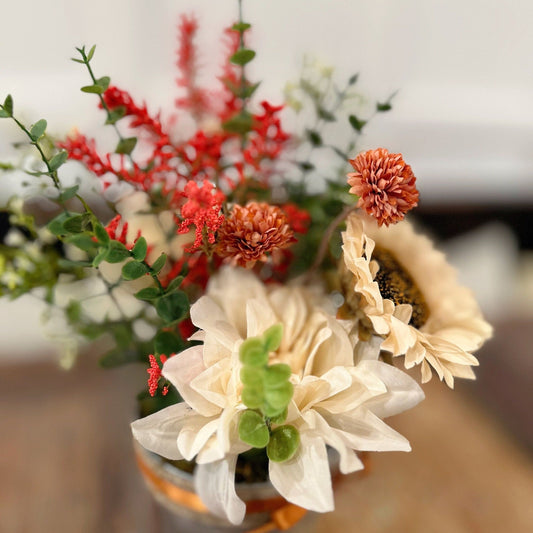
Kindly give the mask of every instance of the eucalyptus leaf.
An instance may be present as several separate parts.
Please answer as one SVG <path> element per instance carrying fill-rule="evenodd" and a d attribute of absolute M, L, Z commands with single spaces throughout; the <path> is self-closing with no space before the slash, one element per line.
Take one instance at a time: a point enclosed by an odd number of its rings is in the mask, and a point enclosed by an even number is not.
<path fill-rule="evenodd" d="M 92 57 L 93 58 L 96 47 L 96 45 L 93 45 L 90 50 L 88 54 L 87 55 L 87 62 L 91 61 Z"/>
<path fill-rule="evenodd" d="M 127 280 L 132 280 L 137 279 L 148 273 L 148 267 L 143 263 L 135 261 L 131 261 L 127 263 L 122 267 L 122 277 Z"/>
<path fill-rule="evenodd" d="M 265 348 L 262 340 L 256 337 L 252 337 L 247 339 L 241 344 L 239 354 L 241 362 L 245 365 L 256 366 L 260 367 L 266 365 L 268 362 L 268 352 Z"/>
<path fill-rule="evenodd" d="M 137 240 L 134 246 L 131 251 L 134 259 L 138 261 L 142 261 L 145 259 L 147 252 L 147 243 L 145 238 L 141 236 Z"/>
<path fill-rule="evenodd" d="M 130 137 L 126 138 L 120 140 L 115 149 L 115 153 L 120 154 L 130 155 L 135 147 L 137 143 L 137 137 Z"/>
<path fill-rule="evenodd" d="M 187 296 L 183 291 L 180 291 L 164 295 L 155 301 L 155 307 L 158 314 L 166 323 L 172 323 L 183 319 L 187 314 L 189 310 L 189 302 Z M 139 265 L 143 263 L 135 263 Z"/>
<path fill-rule="evenodd" d="M 263 417 L 256 412 L 251 410 L 245 410 L 240 416 L 238 428 L 239 434 L 239 438 L 245 443 L 256 448 L 263 448 L 268 444 L 270 437 L 269 431 Z"/>
<path fill-rule="evenodd" d="M 45 131 L 47 126 L 47 121 L 43 119 L 41 119 L 35 123 L 31 128 L 30 130 L 30 134 L 33 140 L 36 141 L 41 138 Z"/>
<path fill-rule="evenodd" d="M 253 60 L 256 54 L 255 51 L 249 49 L 241 48 L 230 57 L 230 62 L 237 65 L 242 66 L 246 65 L 248 63 Z"/>
<path fill-rule="evenodd" d="M 144 288 L 139 291 L 134 295 L 137 299 L 147 301 L 151 301 L 156 299 L 161 296 L 160 290 L 154 287 L 146 287 L 148 288 Z"/>
<path fill-rule="evenodd" d="M 294 456 L 300 444 L 300 436 L 298 431 L 293 425 L 283 425 L 285 426 L 280 426 L 272 431 L 269 442 L 267 446 L 267 454 L 270 460 L 276 462 L 283 462 L 288 460 Z"/>
<path fill-rule="evenodd" d="M 131 256 L 128 250 L 125 245 L 118 241 L 114 240 L 109 243 L 108 247 L 108 251 L 105 260 L 110 263 L 119 263 L 123 261 Z"/>
<path fill-rule="evenodd" d="M 12 116 L 14 107 L 12 95 L 8 94 L 3 104 L 3 108 L 8 114 L 8 116 Z"/>
<path fill-rule="evenodd" d="M 57 170 L 60 167 L 67 161 L 68 157 L 68 153 L 64 150 L 62 150 L 54 155 L 50 160 L 48 164 L 49 167 L 52 172 Z"/>
<path fill-rule="evenodd" d="M 356 116 L 352 114 L 352 115 L 349 116 L 349 122 L 353 129 L 360 133 L 362 129 L 366 124 L 366 121 L 361 120 Z"/>
<path fill-rule="evenodd" d="M 166 254 L 162 253 L 151 266 L 152 271 L 156 274 L 160 274 L 159 273 L 165 265 L 167 258 Z"/>

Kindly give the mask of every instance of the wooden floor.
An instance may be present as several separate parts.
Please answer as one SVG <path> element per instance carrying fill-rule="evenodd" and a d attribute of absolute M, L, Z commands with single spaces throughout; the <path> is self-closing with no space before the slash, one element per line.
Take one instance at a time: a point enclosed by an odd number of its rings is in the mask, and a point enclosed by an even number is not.
<path fill-rule="evenodd" d="M 142 369 L 126 368 L 110 371 L 100 370 L 89 356 L 67 373 L 48 363 L 0 367 L 1 444 L 0 465 L 0 533 L 157 533 L 157 513 L 134 465 L 128 422 L 134 418 L 134 396 L 142 386 L 145 375 Z M 509 432 L 479 400 L 472 392 L 486 392 L 486 380 L 477 384 L 464 384 L 454 393 L 435 381 L 425 388 L 426 400 L 411 412 L 397 417 L 389 422 L 410 440 L 414 452 L 373 454 L 370 472 L 366 476 L 356 475 L 344 478 L 336 494 L 336 512 L 318 518 L 317 533 L 461 533 L 533 532 L 533 463 L 525 444 Z M 529 414 L 522 422 L 526 427 L 531 423 L 531 399 L 523 398 Z"/>

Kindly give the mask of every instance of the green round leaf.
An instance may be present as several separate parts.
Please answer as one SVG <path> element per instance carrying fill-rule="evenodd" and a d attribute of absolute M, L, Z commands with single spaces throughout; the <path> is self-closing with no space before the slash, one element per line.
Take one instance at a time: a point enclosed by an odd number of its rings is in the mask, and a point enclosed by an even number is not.
<path fill-rule="evenodd" d="M 264 392 L 262 384 L 259 384 L 255 386 L 244 386 L 241 393 L 241 399 L 244 405 L 251 409 L 257 409 L 261 408 L 264 402 Z"/>
<path fill-rule="evenodd" d="M 155 307 L 158 314 L 165 322 L 170 323 L 183 319 L 187 314 L 189 310 L 189 302 L 186 294 L 182 291 L 178 291 L 164 296 L 155 301 Z M 145 266 L 141 263 L 135 263 L 138 264 Z"/>
<path fill-rule="evenodd" d="M 135 294 L 134 296 L 138 299 L 142 300 L 147 301 L 155 300 L 157 298 L 161 295 L 160 290 L 155 287 L 148 287 L 143 289 L 142 289 L 136 293 Z"/>
<path fill-rule="evenodd" d="M 62 150 L 54 155 L 51 159 L 48 164 L 52 172 L 56 170 L 66 162 L 68 158 L 68 153 L 64 150 Z"/>
<path fill-rule="evenodd" d="M 293 394 L 293 386 L 290 382 L 286 381 L 284 383 L 277 387 L 273 389 L 265 389 L 265 398 L 268 404 L 275 409 L 281 410 L 288 406 Z"/>
<path fill-rule="evenodd" d="M 266 330 L 263 336 L 266 351 L 270 352 L 274 351 L 278 349 L 281 343 L 283 334 L 283 324 L 279 323 L 272 326 Z"/>
<path fill-rule="evenodd" d="M 105 260 L 110 263 L 117 263 L 121 262 L 130 257 L 130 253 L 123 243 L 117 241 L 111 241 L 108 246 L 108 252 L 106 256 Z"/>
<path fill-rule="evenodd" d="M 36 141 L 43 135 L 46 129 L 47 125 L 47 121 L 43 119 L 42 119 L 38 121 L 31 127 L 30 134 L 33 140 Z"/>
<path fill-rule="evenodd" d="M 265 371 L 263 368 L 254 366 L 242 366 L 240 373 L 240 378 L 242 383 L 247 386 L 254 387 L 258 386 L 262 387 L 265 373 Z"/>
<path fill-rule="evenodd" d="M 288 409 L 287 407 L 280 412 L 280 413 L 270 417 L 271 423 L 274 424 L 282 424 L 286 420 L 288 413 Z"/>
<path fill-rule="evenodd" d="M 262 416 L 255 411 L 247 410 L 242 413 L 239 422 L 238 430 L 239 432 L 239 438 L 245 443 L 257 448 L 264 448 L 269 442 L 269 430 Z"/>
<path fill-rule="evenodd" d="M 291 375 L 291 369 L 289 365 L 281 363 L 270 366 L 266 368 L 264 379 L 265 387 L 269 389 L 273 389 L 285 386 L 285 384 L 289 379 Z"/>
<path fill-rule="evenodd" d="M 261 339 L 254 337 L 245 340 L 241 345 L 239 354 L 240 356 L 240 360 L 244 365 L 259 366 L 265 366 L 268 362 L 268 354 Z"/>
<path fill-rule="evenodd" d="M 241 48 L 234 54 L 230 58 L 230 62 L 234 64 L 242 66 L 252 61 L 256 54 L 253 50 Z"/>
<path fill-rule="evenodd" d="M 161 331 L 156 334 L 154 341 L 154 349 L 157 354 L 163 354 L 169 356 L 172 354 L 180 352 L 184 348 L 184 344 L 181 338 L 171 332 L 167 331 Z"/>
<path fill-rule="evenodd" d="M 300 438 L 298 430 L 293 425 L 285 425 L 277 428 L 272 431 L 267 447 L 267 454 L 270 460 L 276 462 L 283 462 L 293 457 L 297 450 L 300 442 Z"/>
<path fill-rule="evenodd" d="M 127 280 L 133 280 L 139 278 L 148 272 L 148 267 L 143 263 L 135 261 L 131 261 L 127 263 L 122 267 L 122 277 Z"/>

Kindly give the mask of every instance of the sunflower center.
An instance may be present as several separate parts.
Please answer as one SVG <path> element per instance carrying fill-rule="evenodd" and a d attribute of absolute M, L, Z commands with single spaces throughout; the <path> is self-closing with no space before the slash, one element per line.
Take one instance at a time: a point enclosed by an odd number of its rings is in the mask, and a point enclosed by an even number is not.
<path fill-rule="evenodd" d="M 417 328 L 423 327 L 429 316 L 429 309 L 427 304 L 421 291 L 410 274 L 393 255 L 392 253 L 385 249 L 376 247 L 372 254 L 372 259 L 376 260 L 379 265 L 379 269 L 374 279 L 378 284 L 381 294 L 383 298 L 392 300 L 396 304 L 408 304 L 412 306 L 412 316 L 410 320 L 410 324 Z"/>

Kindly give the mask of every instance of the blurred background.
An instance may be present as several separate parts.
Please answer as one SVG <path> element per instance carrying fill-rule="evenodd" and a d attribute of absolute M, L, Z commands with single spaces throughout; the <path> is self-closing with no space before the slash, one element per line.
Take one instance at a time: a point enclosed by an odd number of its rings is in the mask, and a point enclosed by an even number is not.
<path fill-rule="evenodd" d="M 374 117 L 359 140 L 358 150 L 381 146 L 402 154 L 416 174 L 422 199 L 415 217 L 435 237 L 459 271 L 462 282 L 473 289 L 486 316 L 495 325 L 495 336 L 479 354 L 478 381 L 460 384 L 454 394 L 432 383 L 416 424 L 407 416 L 400 420 L 398 429 L 409 428 L 414 451 L 409 466 L 394 457 L 385 465 L 393 474 L 376 473 L 347 493 L 364 501 L 367 488 L 380 498 L 406 484 L 408 496 L 399 500 L 412 511 L 381 506 L 365 511 L 368 523 L 356 531 L 504 531 L 528 531 L 533 519 L 518 505 L 533 496 L 531 454 L 533 447 L 532 393 L 533 389 L 533 217 L 533 3 L 529 0 L 507 2 L 492 0 L 335 0 L 244 0 L 245 18 L 253 24 L 252 47 L 259 52 L 250 69 L 252 79 L 263 80 L 257 96 L 281 103 L 286 82 L 298 77 L 304 54 L 313 54 L 321 64 L 335 66 L 335 77 L 342 81 L 359 72 L 358 90 L 371 100 L 384 100 L 397 91 L 391 112 Z M 0 379 L 3 416 L 11 416 L 16 429 L 0 462 L 4 474 L 23 495 L 28 489 L 38 509 L 33 527 L 23 528 L 14 513 L 9 531 L 48 531 L 38 516 L 48 516 L 60 531 L 151 531 L 148 517 L 135 510 L 135 518 L 114 514 L 113 505 L 102 497 L 99 481 L 115 479 L 105 494 L 122 510 L 145 497 L 123 489 L 126 478 L 133 488 L 141 484 L 115 447 L 128 444 L 126 420 L 133 410 L 133 396 L 144 376 L 132 370 L 98 374 L 90 355 L 70 374 L 59 373 L 55 346 L 43 337 L 39 323 L 42 310 L 31 298 L 14 302 L 0 301 Z M 3 3 L 0 47 L 0 98 L 13 94 L 17 111 L 28 124 L 45 116 L 51 132 L 61 136 L 74 127 L 89 134 L 96 132 L 103 120 L 92 97 L 78 91 L 88 80 L 84 69 L 70 60 L 76 46 L 97 44 L 94 67 L 151 109 L 171 112 L 177 92 L 175 76 L 176 27 L 180 11 L 197 13 L 201 26 L 199 42 L 206 80 L 215 76 L 221 59 L 220 32 L 237 18 L 237 2 L 232 0 L 136 0 Z M 40 495 L 60 461 L 60 452 L 67 441 L 79 443 L 73 461 L 81 460 L 80 472 L 90 477 L 96 463 L 99 477 L 77 484 L 57 481 L 58 495 L 70 501 L 72 523 L 45 514 L 55 506 Z M 34 451 L 26 440 L 31 428 L 20 419 L 33 421 L 45 434 L 50 429 L 44 421 L 54 410 L 62 444 L 45 445 L 49 467 L 37 462 L 25 471 L 19 463 Z M 4 122 L 0 123 L 0 154 L 9 153 L 16 130 Z M 15 180 L 0 176 L 0 206 L 16 188 Z M 117 434 L 85 407 L 93 401 Z M 458 468 L 455 477 L 443 471 L 440 460 Z M 4 495 L 0 516 L 17 501 Z M 434 512 L 426 514 L 416 508 L 417 497 Z M 89 428 L 72 427 L 74 418 L 87 422 Z M 464 442 L 469 442 L 469 461 L 464 460 Z M 109 529 L 99 529 L 104 518 L 114 525 Z M 452 521 L 437 523 L 437 511 Z M 515 517 L 514 529 L 506 521 L 506 513 Z M 350 513 L 350 504 L 346 501 L 339 512 Z M 340 517 L 323 527 L 341 526 Z M 437 459 L 442 445 L 450 455 Z M 418 467 L 416 482 L 407 473 Z M 434 488 L 433 471 L 443 489 Z M 80 454 L 94 452 L 93 462 Z M 83 436 L 88 446 L 80 451 Z"/>

